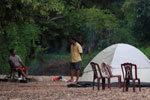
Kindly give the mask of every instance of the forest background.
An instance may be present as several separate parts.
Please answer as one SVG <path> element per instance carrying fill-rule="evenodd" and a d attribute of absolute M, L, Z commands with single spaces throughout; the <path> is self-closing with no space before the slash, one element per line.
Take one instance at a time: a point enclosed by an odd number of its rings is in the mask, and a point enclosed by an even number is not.
<path fill-rule="evenodd" d="M 138 48 L 150 58 L 150 8 L 150 0 L 0 0 L 0 64 L 0 74 L 8 74 L 10 70 L 10 67 L 8 63 L 8 57 L 10 56 L 9 49 L 13 48 L 16 49 L 17 53 L 22 59 L 25 64 L 28 65 L 30 74 L 44 75 L 63 74 L 68 72 L 70 55 L 69 50 L 70 45 L 69 40 L 70 37 L 74 37 L 81 43 L 84 48 L 84 52 L 82 64 L 82 70 L 95 55 L 102 50 L 108 46 L 118 43 L 126 43 L 134 46 Z"/>

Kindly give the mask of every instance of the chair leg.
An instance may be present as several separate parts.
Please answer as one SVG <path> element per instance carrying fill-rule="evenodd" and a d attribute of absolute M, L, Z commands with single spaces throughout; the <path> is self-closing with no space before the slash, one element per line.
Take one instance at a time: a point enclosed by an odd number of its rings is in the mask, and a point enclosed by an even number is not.
<path fill-rule="evenodd" d="M 105 78 L 102 78 L 102 89 L 105 90 Z"/>
<path fill-rule="evenodd" d="M 14 81 L 15 77 L 15 73 L 12 69 L 12 78 Z"/>
<path fill-rule="evenodd" d="M 118 77 L 118 87 L 121 88 L 121 77 Z"/>
<path fill-rule="evenodd" d="M 124 93 L 124 89 L 126 82 L 126 80 L 124 80 L 123 87 L 123 91 Z"/>
<path fill-rule="evenodd" d="M 141 91 L 140 79 L 138 79 L 138 81 L 139 91 Z"/>
<path fill-rule="evenodd" d="M 11 67 L 10 75 L 10 79 L 13 79 L 14 81 L 15 77 L 15 73 L 13 69 Z"/>
<path fill-rule="evenodd" d="M 22 72 L 18 71 L 18 77 L 21 77 L 21 73 Z"/>
<path fill-rule="evenodd" d="M 100 85 L 100 78 L 97 78 L 97 85 L 99 91 Z"/>
<path fill-rule="evenodd" d="M 94 89 L 95 79 L 93 79 L 93 91 Z"/>
<path fill-rule="evenodd" d="M 111 88 L 110 83 L 110 78 L 108 78 L 108 88 L 112 89 Z"/>
<path fill-rule="evenodd" d="M 133 92 L 135 92 L 135 80 L 131 80 L 133 81 Z"/>
<path fill-rule="evenodd" d="M 126 80 L 126 91 L 128 91 L 129 84 L 129 80 Z"/>
<path fill-rule="evenodd" d="M 12 67 L 10 70 L 10 80 L 12 77 Z"/>

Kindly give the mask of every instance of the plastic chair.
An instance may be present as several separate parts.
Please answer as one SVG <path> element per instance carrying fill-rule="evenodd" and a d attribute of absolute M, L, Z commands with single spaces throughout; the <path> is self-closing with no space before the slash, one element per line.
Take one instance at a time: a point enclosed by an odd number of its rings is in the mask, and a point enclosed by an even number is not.
<path fill-rule="evenodd" d="M 124 92 L 124 87 L 126 84 L 126 91 L 128 91 L 128 87 L 129 87 L 130 80 L 132 80 L 133 84 L 133 90 L 135 93 L 135 81 L 138 80 L 139 91 L 141 91 L 140 79 L 137 77 L 137 66 L 135 64 L 129 63 L 123 63 L 125 64 L 121 64 L 122 71 L 124 80 L 123 89 Z"/>
<path fill-rule="evenodd" d="M 103 62 L 101 66 L 102 66 L 102 71 L 105 72 L 106 76 L 107 74 L 108 80 L 108 88 L 111 88 L 110 82 L 111 78 L 115 78 L 114 77 L 118 78 L 118 87 L 121 88 L 121 75 L 113 75 L 111 71 L 110 66 L 105 62 Z"/>
<path fill-rule="evenodd" d="M 93 91 L 94 89 L 95 79 L 97 79 L 97 87 L 99 91 L 100 85 L 100 79 L 102 79 L 102 89 L 105 89 L 105 78 L 106 78 L 108 77 L 103 77 L 101 71 L 101 70 L 98 64 L 94 62 L 91 62 L 90 64 L 92 68 L 93 72 Z"/>
<path fill-rule="evenodd" d="M 21 76 L 21 72 L 17 71 L 16 67 L 15 69 L 10 63 L 10 79 L 14 79 L 12 80 L 17 79 L 18 79 L 19 76 L 20 77 Z M 15 72 L 16 73 L 17 72 L 18 73 L 18 77 L 16 76 Z"/>
<path fill-rule="evenodd" d="M 24 79 L 25 78 L 21 73 L 21 71 L 24 71 L 26 69 L 18 67 L 14 67 L 14 65 L 13 64 L 9 62 L 10 66 L 10 79 L 14 80 L 20 78 L 18 77 L 22 77 Z M 16 73 L 18 73 L 17 77 L 16 75 L 15 72 Z"/>

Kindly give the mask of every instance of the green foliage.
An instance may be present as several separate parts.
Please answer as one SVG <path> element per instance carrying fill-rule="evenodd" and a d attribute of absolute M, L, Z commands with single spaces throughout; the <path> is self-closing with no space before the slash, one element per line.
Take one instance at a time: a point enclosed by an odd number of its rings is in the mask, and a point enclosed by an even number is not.
<path fill-rule="evenodd" d="M 124 43 L 128 43 L 135 46 L 143 48 L 149 48 L 150 42 L 149 38 L 150 36 L 149 32 L 150 30 L 149 25 L 150 27 L 150 0 L 89 0 L 87 1 L 83 0 L 0 0 L 0 45 L 1 43 L 0 50 L 0 64 L 4 66 L 0 67 L 1 73 L 8 73 L 9 69 L 9 66 L 7 62 L 9 54 L 9 49 L 14 47 L 17 51 L 17 54 L 22 58 L 24 62 L 32 62 L 33 59 L 35 59 L 38 53 L 49 53 L 64 54 L 68 53 L 70 47 L 69 40 L 70 36 L 76 37 L 78 41 L 80 36 L 82 36 L 86 51 L 91 44 L 94 43 L 94 50 L 102 49 L 112 44 L 117 43 L 123 42 Z M 86 61 L 92 57 L 92 55 L 85 55 L 84 59 Z M 148 49 L 142 49 L 148 56 Z M 43 58 L 41 57 L 41 61 L 50 58 Z M 87 63 L 83 62 L 84 67 Z M 46 50 L 43 52 L 39 51 Z"/>
<path fill-rule="evenodd" d="M 24 63 L 27 62 L 28 62 L 32 59 L 35 58 L 37 53 L 43 49 L 39 46 L 37 44 L 39 41 L 39 36 L 41 33 L 37 26 L 33 24 L 30 24 L 26 23 L 25 25 L 21 26 L 15 25 L 17 24 L 12 24 L 9 26 L 8 26 L 5 28 L 6 32 L 5 34 L 0 34 L 1 36 L 0 38 L 1 42 L 0 40 L 1 45 L 0 50 L 1 55 L 0 56 L 0 62 L 3 66 L 0 67 L 1 72 L 0 73 L 0 74 L 4 73 L 8 73 L 9 71 L 8 58 L 10 54 L 8 50 L 13 48 L 18 52 L 16 53 L 20 56 Z"/>
<path fill-rule="evenodd" d="M 31 64 L 30 62 L 30 70 L 31 74 L 38 74 L 38 72 L 36 72 L 32 71 L 40 68 L 42 64 L 47 64 L 49 67 L 53 62 L 54 61 L 58 62 L 57 64 L 61 62 L 61 61 L 65 61 L 63 62 L 68 61 L 66 62 L 70 63 L 70 53 L 64 54 L 45 54 L 41 53 L 43 54 L 38 54 L 37 58 L 33 60 Z M 99 51 L 96 51 L 90 54 L 83 54 L 83 56 L 81 64 L 81 70 L 80 75 L 84 74 L 83 73 L 84 68 L 86 67 L 89 62 L 93 59 L 93 57 L 99 53 Z M 65 70 L 69 68 L 69 66 L 64 66 L 67 68 L 63 70 Z"/>
<path fill-rule="evenodd" d="M 139 48 L 150 60 L 150 47 L 148 48 Z"/>
<path fill-rule="evenodd" d="M 92 8 L 85 9 L 81 9 L 77 11 L 72 12 L 69 16 L 68 20 L 67 21 L 68 23 L 66 25 L 67 30 L 71 35 L 76 36 L 80 34 L 83 36 L 86 41 L 85 45 L 86 44 L 89 45 L 89 43 L 93 43 L 93 42 L 97 41 L 97 43 L 96 45 L 100 47 L 103 45 L 103 41 L 108 41 L 107 46 L 111 44 L 111 40 L 110 37 L 112 37 L 116 32 L 117 27 L 118 29 L 118 23 L 116 17 L 108 10 L 104 10 L 98 9 L 94 7 Z M 71 26 L 71 30 L 70 28 Z"/>
<path fill-rule="evenodd" d="M 96 51 L 95 51 L 90 54 L 83 54 L 81 65 L 81 71 L 80 75 L 84 74 L 83 73 L 83 71 L 88 64 L 93 58 L 94 57 L 101 51 L 98 50 Z"/>
<path fill-rule="evenodd" d="M 123 10 L 125 14 L 125 19 L 126 17 L 128 27 L 131 31 L 131 34 L 136 37 L 139 44 L 139 45 L 148 44 L 150 35 L 149 33 L 150 29 L 148 26 L 149 26 L 150 18 L 150 0 L 126 0 L 123 5 L 122 10 Z"/>

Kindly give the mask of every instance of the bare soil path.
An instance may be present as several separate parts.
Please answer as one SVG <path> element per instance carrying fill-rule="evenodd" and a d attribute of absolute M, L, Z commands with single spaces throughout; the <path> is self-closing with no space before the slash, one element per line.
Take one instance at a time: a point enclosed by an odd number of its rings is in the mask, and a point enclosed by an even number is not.
<path fill-rule="evenodd" d="M 93 92 L 92 87 L 85 87 L 87 88 L 81 87 L 68 87 L 66 86 L 71 83 L 66 82 L 58 81 L 52 81 L 52 79 L 56 76 L 30 76 L 31 78 L 36 79 L 42 79 L 41 82 L 33 81 L 32 81 L 28 83 L 10 82 L 0 82 L 0 100 L 150 100 L 150 88 L 148 87 L 142 87 L 142 92 L 139 92 L 138 88 L 136 88 L 136 92 L 133 92 L 132 88 L 129 88 L 129 92 L 122 92 L 122 88 L 120 89 L 116 87 L 112 87 L 110 91 L 106 86 L 106 90 L 101 90 L 100 88 L 99 92 L 96 87 L 94 91 Z M 70 79 L 67 76 L 63 78 Z"/>

